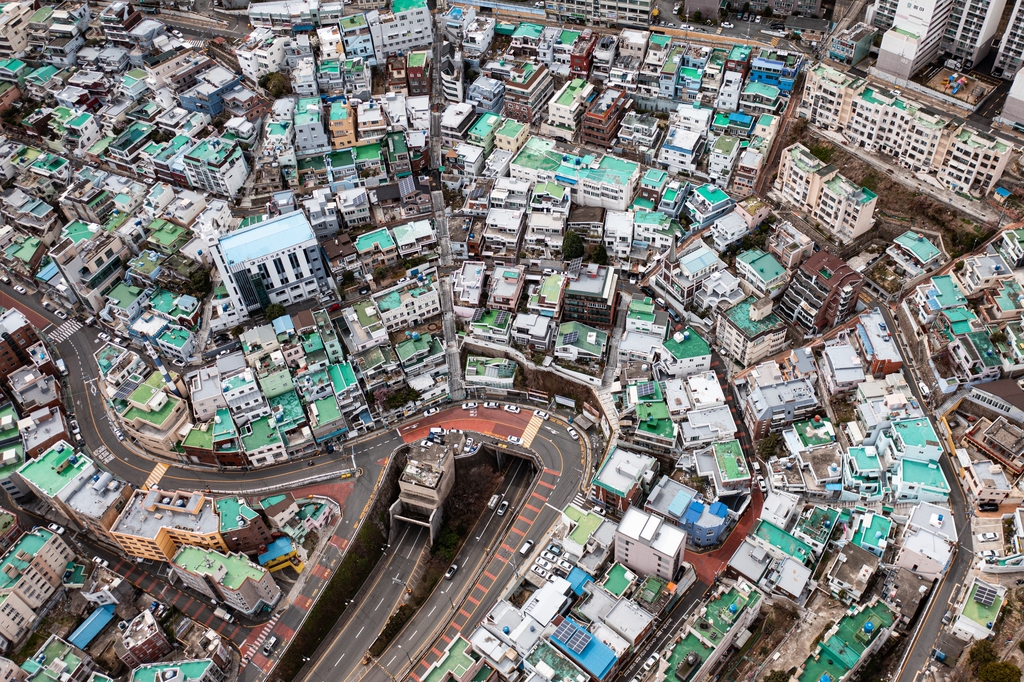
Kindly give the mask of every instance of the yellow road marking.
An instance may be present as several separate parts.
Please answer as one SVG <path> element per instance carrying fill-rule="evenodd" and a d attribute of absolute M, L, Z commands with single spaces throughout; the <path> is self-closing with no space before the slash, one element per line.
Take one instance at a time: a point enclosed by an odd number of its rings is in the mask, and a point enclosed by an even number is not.
<path fill-rule="evenodd" d="M 142 487 L 143 490 L 147 490 L 159 483 L 165 472 L 169 469 L 169 465 L 164 463 L 157 463 L 154 468 L 144 483 Z"/>

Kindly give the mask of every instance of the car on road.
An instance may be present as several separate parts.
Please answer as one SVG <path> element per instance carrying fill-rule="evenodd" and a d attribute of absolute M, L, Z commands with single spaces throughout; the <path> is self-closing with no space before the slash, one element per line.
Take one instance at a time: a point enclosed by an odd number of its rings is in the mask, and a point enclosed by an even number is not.
<path fill-rule="evenodd" d="M 500 409 L 500 405 L 496 402 L 491 401 L 489 402 L 485 402 L 483 406 L 486 409 Z"/>
<path fill-rule="evenodd" d="M 20 285 L 17 285 L 13 287 L 14 291 L 18 293 L 23 295 L 27 293 L 27 291 L 24 287 Z"/>
<path fill-rule="evenodd" d="M 447 570 L 444 575 L 444 579 L 451 580 L 453 576 L 454 576 L 458 569 L 458 564 L 452 564 Z"/>
<path fill-rule="evenodd" d="M 118 429 L 114 429 L 113 432 L 116 438 L 120 441 L 124 441 L 125 437 L 123 433 Z"/>
<path fill-rule="evenodd" d="M 521 408 L 514 405 L 510 405 L 506 404 L 503 409 L 508 413 L 517 414 L 521 412 Z"/>
<path fill-rule="evenodd" d="M 93 561 L 97 566 L 108 567 L 109 565 L 109 561 L 103 559 L 97 555 L 93 557 Z"/>
<path fill-rule="evenodd" d="M 477 409 L 478 405 L 476 402 L 467 402 L 462 404 L 462 409 L 467 410 Z"/>
<path fill-rule="evenodd" d="M 427 410 L 423 413 L 424 417 L 429 417 L 431 416 L 439 413 L 440 409 L 435 407 Z"/>
<path fill-rule="evenodd" d="M 734 24 L 730 22 L 722 22 L 721 26 L 726 29 L 731 29 L 736 28 Z"/>
<path fill-rule="evenodd" d="M 62 320 L 67 320 L 68 316 L 64 311 L 60 310 L 57 310 L 53 312 L 55 316 Z"/>
<path fill-rule="evenodd" d="M 983 502 L 978 505 L 978 510 L 982 512 L 993 512 L 999 510 L 999 504 L 994 502 Z"/>
<path fill-rule="evenodd" d="M 547 580 L 550 575 L 550 573 L 542 568 L 535 565 L 531 567 L 531 571 L 542 578 Z"/>
<path fill-rule="evenodd" d="M 642 668 L 645 672 L 650 670 L 654 666 L 658 659 L 658 654 L 652 654 L 645 662 Z"/>
<path fill-rule="evenodd" d="M 515 445 L 522 445 L 523 443 L 522 438 L 512 435 L 507 437 L 508 442 Z"/>
<path fill-rule="evenodd" d="M 519 550 L 520 555 L 525 557 L 529 555 L 533 548 L 535 544 L 533 540 L 526 540 L 522 545 Z"/>
<path fill-rule="evenodd" d="M 539 410 L 535 410 L 534 413 L 535 415 L 545 421 L 549 419 L 549 414 L 546 412 Z"/>
<path fill-rule="evenodd" d="M 64 535 L 65 529 L 57 524 L 53 523 L 49 523 L 47 527 L 49 530 L 60 535 Z"/>
<path fill-rule="evenodd" d="M 574 440 L 579 440 L 579 436 L 576 430 L 571 427 L 568 427 L 567 430 L 568 435 Z"/>
<path fill-rule="evenodd" d="M 534 565 L 539 566 L 547 571 L 551 571 L 552 567 L 551 563 L 544 559 L 540 558 L 535 560 Z"/>
<path fill-rule="evenodd" d="M 688 31 L 692 31 L 693 27 L 689 24 L 683 23 L 684 24 L 680 24 L 679 29 L 681 30 Z"/>
<path fill-rule="evenodd" d="M 767 488 L 766 481 L 764 477 L 759 475 L 757 478 L 757 485 L 761 493 L 767 493 Z"/>
<path fill-rule="evenodd" d="M 183 34 L 178 30 L 176 29 L 172 29 L 171 33 L 176 37 L 180 39 L 184 38 Z"/>
<path fill-rule="evenodd" d="M 1 276 L 0 277 L 0 282 L 2 282 L 5 284 L 9 285 L 11 284 L 11 280 L 7 275 L 3 275 Z"/>
<path fill-rule="evenodd" d="M 276 644 L 278 640 L 276 636 L 270 636 L 266 641 L 262 649 L 263 656 L 269 656 L 271 652 Z"/>
<path fill-rule="evenodd" d="M 104 332 L 97 333 L 97 337 L 101 340 L 109 342 L 112 339 L 109 335 Z"/>
<path fill-rule="evenodd" d="M 498 508 L 496 513 L 499 517 L 504 515 L 507 510 L 509 506 L 509 501 L 503 501 Z"/>
<path fill-rule="evenodd" d="M 978 535 L 979 539 L 984 542 L 991 542 L 998 541 L 999 537 L 996 533 L 992 532 L 988 532 Z"/>
<path fill-rule="evenodd" d="M 546 551 L 556 556 L 561 556 L 564 550 L 558 545 L 552 543 L 548 545 L 548 546 Z"/>

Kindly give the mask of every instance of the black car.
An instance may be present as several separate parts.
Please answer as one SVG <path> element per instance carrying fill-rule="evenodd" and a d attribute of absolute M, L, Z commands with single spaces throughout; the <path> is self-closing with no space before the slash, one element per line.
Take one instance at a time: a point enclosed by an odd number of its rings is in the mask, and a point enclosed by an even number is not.
<path fill-rule="evenodd" d="M 992 502 L 983 502 L 978 505 L 979 511 L 984 512 L 991 512 L 999 510 L 999 504 Z"/>
<path fill-rule="evenodd" d="M 365 295 L 369 293 L 370 289 L 368 286 L 364 286 L 359 289 L 358 292 L 361 295 Z"/>

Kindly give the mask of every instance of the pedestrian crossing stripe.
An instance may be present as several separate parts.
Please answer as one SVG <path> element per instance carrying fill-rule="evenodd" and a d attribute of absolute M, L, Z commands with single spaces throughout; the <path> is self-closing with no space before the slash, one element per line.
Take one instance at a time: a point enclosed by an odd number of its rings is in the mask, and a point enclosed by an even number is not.
<path fill-rule="evenodd" d="M 526 447 L 530 447 L 534 439 L 544 422 L 544 420 L 539 417 L 534 415 L 528 424 L 522 436 L 523 444 Z"/>
<path fill-rule="evenodd" d="M 52 341 L 62 342 L 66 340 L 75 332 L 82 328 L 82 324 L 76 320 L 68 320 L 47 334 Z"/>
<path fill-rule="evenodd" d="M 169 465 L 162 463 L 157 463 L 149 476 L 144 483 L 142 487 L 143 490 L 150 490 L 154 485 L 158 484 L 162 477 L 168 469 Z"/>

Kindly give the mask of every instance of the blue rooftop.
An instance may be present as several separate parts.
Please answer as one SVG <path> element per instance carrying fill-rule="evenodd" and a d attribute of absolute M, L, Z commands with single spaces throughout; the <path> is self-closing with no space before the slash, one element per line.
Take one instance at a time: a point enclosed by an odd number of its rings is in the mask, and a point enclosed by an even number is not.
<path fill-rule="evenodd" d="M 605 644 L 587 633 L 585 629 L 570 618 L 565 618 L 566 622 L 573 626 L 566 638 L 570 638 L 579 631 L 584 633 L 590 638 L 579 654 L 569 648 L 568 643 L 559 639 L 553 634 L 551 640 L 565 655 L 580 666 L 598 680 L 602 680 L 607 677 L 617 660 L 613 650 Z"/>
<path fill-rule="evenodd" d="M 574 593 L 578 595 L 583 595 L 585 583 L 594 582 L 594 578 L 578 567 L 574 567 L 569 573 L 566 579 L 569 583 Z"/>
<path fill-rule="evenodd" d="M 692 497 L 686 490 L 679 490 L 668 507 L 668 512 L 676 518 L 680 518 L 690 504 Z"/>
<path fill-rule="evenodd" d="M 273 320 L 272 323 L 274 330 L 276 334 L 294 333 L 294 325 L 290 316 L 291 315 L 284 315 Z"/>
<path fill-rule="evenodd" d="M 728 508 L 725 504 L 720 501 L 716 501 L 711 505 L 709 509 L 709 513 L 719 518 L 725 518 L 728 514 Z"/>
<path fill-rule="evenodd" d="M 115 605 L 111 604 L 107 604 L 96 609 L 71 635 L 67 641 L 71 644 L 79 648 L 84 650 L 95 638 L 114 618 L 115 614 Z"/>
<path fill-rule="evenodd" d="M 266 552 L 258 556 L 258 561 L 260 565 L 264 565 L 274 560 L 287 555 L 293 551 L 292 540 L 288 537 L 281 537 L 268 545 Z"/>
<path fill-rule="evenodd" d="M 220 247 L 227 265 L 249 261 L 277 252 L 304 241 L 314 239 L 314 233 L 303 211 L 294 211 L 256 224 L 250 227 L 228 234 L 220 239 Z"/>

